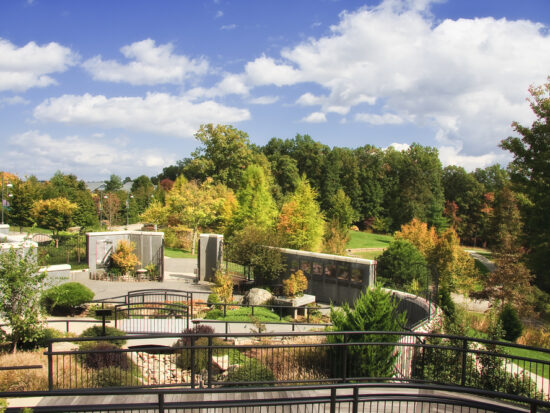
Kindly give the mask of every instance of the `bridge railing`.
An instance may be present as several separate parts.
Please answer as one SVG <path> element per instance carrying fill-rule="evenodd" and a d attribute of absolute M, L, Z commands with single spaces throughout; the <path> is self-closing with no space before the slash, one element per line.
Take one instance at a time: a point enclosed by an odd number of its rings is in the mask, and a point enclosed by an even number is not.
<path fill-rule="evenodd" d="M 226 338 L 225 334 L 190 334 L 168 335 L 56 339 L 51 341 L 47 352 L 49 363 L 48 370 L 50 390 L 123 386 L 174 386 L 195 388 L 203 386 L 213 388 L 232 386 L 265 385 L 279 386 L 360 382 L 408 382 L 429 383 L 487 390 L 519 395 L 537 400 L 549 401 L 550 387 L 550 350 L 466 337 L 408 332 L 289 332 L 282 334 L 231 334 Z M 76 350 L 56 350 L 59 342 L 67 342 L 80 348 Z M 122 349 L 105 343 L 127 340 L 128 346 Z M 152 338 L 166 345 L 151 345 Z M 416 340 L 401 340 L 412 336 Z M 523 351 L 525 355 L 518 355 L 517 350 Z"/>

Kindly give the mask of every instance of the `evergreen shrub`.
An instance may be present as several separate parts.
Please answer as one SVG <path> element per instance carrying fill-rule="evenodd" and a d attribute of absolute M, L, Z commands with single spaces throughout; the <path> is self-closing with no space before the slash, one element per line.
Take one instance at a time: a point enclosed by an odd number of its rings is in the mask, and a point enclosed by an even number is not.
<path fill-rule="evenodd" d="M 84 304 L 92 300 L 94 296 L 94 292 L 87 287 L 77 282 L 70 282 L 50 288 L 43 293 L 41 302 L 43 306 L 49 314 L 60 315 L 73 315 L 80 312 L 84 309 Z"/>
<path fill-rule="evenodd" d="M 499 316 L 499 319 L 502 325 L 504 332 L 504 338 L 509 341 L 515 342 L 521 335 L 523 330 L 523 326 L 519 317 L 517 310 L 510 305 L 511 304 L 506 304 L 503 308 Z"/>
<path fill-rule="evenodd" d="M 82 332 L 81 337 L 91 337 L 89 338 L 98 337 L 103 337 L 102 326 L 94 326 L 90 327 Z M 127 336 L 125 332 L 113 327 L 106 326 L 105 331 L 105 337 L 120 337 Z M 128 341 L 125 339 L 118 339 L 114 340 L 107 341 L 119 347 L 122 347 Z"/>

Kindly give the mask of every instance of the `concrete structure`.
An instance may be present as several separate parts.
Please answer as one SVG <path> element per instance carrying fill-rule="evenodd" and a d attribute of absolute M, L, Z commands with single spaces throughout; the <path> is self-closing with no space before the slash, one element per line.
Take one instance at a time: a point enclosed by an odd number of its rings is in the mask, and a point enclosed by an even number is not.
<path fill-rule="evenodd" d="M 9 233 L 9 225 L 7 224 L 0 224 L 0 235 L 8 235 Z"/>
<path fill-rule="evenodd" d="M 199 240 L 198 257 L 198 281 L 213 281 L 216 270 L 220 268 L 223 258 L 223 235 L 215 234 L 200 234 Z"/>
<path fill-rule="evenodd" d="M 117 243 L 121 240 L 127 240 L 135 244 L 136 248 L 134 252 L 137 256 L 142 268 L 151 263 L 155 264 L 159 270 L 162 281 L 164 272 L 164 232 L 119 231 L 114 232 L 94 232 L 86 234 L 86 244 L 89 270 L 91 274 L 95 274 L 98 270 L 102 270 L 106 268 L 110 260 L 110 255 L 116 249 Z"/>
<path fill-rule="evenodd" d="M 280 249 L 286 260 L 287 268 L 284 278 L 301 269 L 308 280 L 307 294 L 315 295 L 320 302 L 330 302 L 339 305 L 345 302 L 352 303 L 364 289 L 370 286 L 374 286 L 376 281 L 376 261 L 364 259 L 312 252 L 288 249 Z"/>

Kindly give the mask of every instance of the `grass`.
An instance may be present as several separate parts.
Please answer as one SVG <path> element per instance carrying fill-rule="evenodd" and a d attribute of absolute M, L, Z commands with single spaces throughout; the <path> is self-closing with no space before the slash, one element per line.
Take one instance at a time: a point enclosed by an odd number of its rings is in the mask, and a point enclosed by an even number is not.
<path fill-rule="evenodd" d="M 374 260 L 378 258 L 383 253 L 382 249 L 377 251 L 365 251 L 357 252 L 353 253 L 353 256 L 355 256 L 359 258 L 369 259 Z"/>
<path fill-rule="evenodd" d="M 225 321 L 250 322 L 258 321 L 263 323 L 276 322 L 288 322 L 287 317 L 280 318 L 279 315 L 266 308 L 260 307 L 254 309 L 254 316 L 252 316 L 252 309 L 249 307 L 242 307 L 237 309 L 227 311 L 225 318 L 223 315 L 223 310 L 217 310 L 215 309 L 210 311 L 206 314 L 205 319 L 209 319 Z"/>
<path fill-rule="evenodd" d="M 393 236 L 389 235 L 377 234 L 364 232 L 354 231 L 350 231 L 350 239 L 345 247 L 349 249 L 362 248 L 386 248 L 390 245 L 388 244 L 393 240 Z"/>
<path fill-rule="evenodd" d="M 167 257 L 172 258 L 196 258 L 197 256 L 196 254 L 192 254 L 191 252 L 178 249 L 165 247 L 164 255 Z"/>
<path fill-rule="evenodd" d="M 512 356 L 517 357 L 531 358 L 548 362 L 550 362 L 550 354 L 541 352 L 534 350 L 525 349 L 521 348 L 510 347 L 506 347 L 506 352 Z M 546 378 L 546 379 L 550 378 L 550 365 L 538 363 L 533 363 L 525 362 L 525 366 L 523 366 L 523 362 L 517 363 L 514 364 L 518 364 L 525 369 L 539 376 Z"/>

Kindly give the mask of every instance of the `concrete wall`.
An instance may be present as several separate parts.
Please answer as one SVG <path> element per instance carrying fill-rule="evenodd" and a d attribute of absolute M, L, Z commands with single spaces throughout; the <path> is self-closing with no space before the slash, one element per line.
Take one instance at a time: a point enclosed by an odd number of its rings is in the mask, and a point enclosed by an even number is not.
<path fill-rule="evenodd" d="M 374 286 L 376 281 L 376 261 L 371 260 L 288 249 L 280 249 L 287 262 L 287 270 L 284 278 L 301 269 L 308 280 L 308 293 L 316 296 L 318 301 L 325 302 L 332 302 L 339 305 L 345 302 L 352 303 L 360 294 L 364 290 L 370 286 Z"/>
<path fill-rule="evenodd" d="M 141 263 L 142 268 L 151 263 L 160 266 L 160 273 L 162 278 L 164 271 L 164 232 L 117 231 L 115 232 L 94 232 L 86 234 L 86 242 L 89 270 L 93 274 L 100 270 L 105 268 L 109 262 L 111 253 L 116 249 L 117 243 L 121 240 L 127 240 L 134 243 L 136 247 L 134 252 Z"/>
<path fill-rule="evenodd" d="M 9 227 L 11 227 L 7 224 L 0 224 L 0 235 L 8 235 L 9 231 Z"/>
<path fill-rule="evenodd" d="M 46 282 L 49 287 L 55 286 L 72 280 L 71 266 L 67 264 L 61 264 L 59 265 L 53 265 L 46 267 L 40 268 L 39 272 L 47 272 Z"/>
<path fill-rule="evenodd" d="M 213 234 L 200 234 L 198 252 L 198 280 L 203 281 L 214 281 L 215 272 L 221 265 L 223 257 L 223 235 Z"/>

